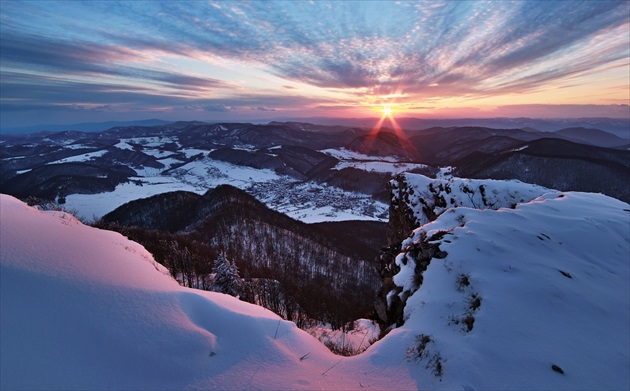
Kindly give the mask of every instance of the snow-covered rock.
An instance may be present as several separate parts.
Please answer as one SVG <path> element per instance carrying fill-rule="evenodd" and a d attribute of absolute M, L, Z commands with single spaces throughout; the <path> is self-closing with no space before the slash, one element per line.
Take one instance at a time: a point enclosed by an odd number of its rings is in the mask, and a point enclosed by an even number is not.
<path fill-rule="evenodd" d="M 527 202 L 545 193 L 553 191 L 543 187 L 514 180 L 467 179 L 441 175 L 437 180 L 420 174 L 403 173 L 395 177 L 390 183 L 391 200 L 390 209 L 390 242 L 400 242 L 412 229 L 433 221 L 438 216 L 447 209 L 455 207 L 469 207 L 479 209 L 496 209 L 515 206 L 519 203 Z"/>
<path fill-rule="evenodd" d="M 402 251 L 395 261 L 400 271 L 393 278 L 399 289 L 390 292 L 389 299 L 406 299 L 403 327 L 381 342 L 393 343 L 397 339 L 408 344 L 407 358 L 428 375 L 420 383 L 426 388 L 503 389 L 628 389 L 630 361 L 630 208 L 627 203 L 599 194 L 550 192 L 510 208 L 482 209 L 463 207 L 447 209 L 432 222 L 419 227 L 402 244 Z M 434 381 L 424 383 L 433 376 Z M 489 183 L 488 193 L 493 194 Z"/>

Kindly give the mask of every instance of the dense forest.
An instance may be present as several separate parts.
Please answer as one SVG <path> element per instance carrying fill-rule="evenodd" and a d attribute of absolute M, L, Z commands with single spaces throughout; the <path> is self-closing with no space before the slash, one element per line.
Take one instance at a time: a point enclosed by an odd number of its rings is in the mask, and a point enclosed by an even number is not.
<path fill-rule="evenodd" d="M 152 253 L 157 261 L 165 265 L 179 282 L 186 286 L 209 290 L 223 290 L 216 283 L 216 262 L 223 257 L 236 266 L 239 281 L 237 295 L 243 300 L 263 306 L 303 327 L 314 321 L 328 322 L 335 328 L 345 328 L 347 323 L 359 318 L 372 316 L 374 300 L 381 283 L 374 259 L 378 251 L 369 248 L 361 238 L 351 239 L 352 231 L 342 235 L 330 226 L 303 224 L 271 210 L 241 190 L 228 186 L 221 186 L 202 196 L 181 192 L 151 197 L 124 205 L 98 222 L 98 227 L 117 231 L 142 244 Z M 371 222 L 353 222 L 356 231 L 380 231 L 384 239 L 384 225 Z"/>

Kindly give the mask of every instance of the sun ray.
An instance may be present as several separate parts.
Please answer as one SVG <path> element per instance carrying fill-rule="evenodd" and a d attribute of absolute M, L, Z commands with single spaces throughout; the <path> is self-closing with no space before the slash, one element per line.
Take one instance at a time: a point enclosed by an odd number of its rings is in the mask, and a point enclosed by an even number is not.
<path fill-rule="evenodd" d="M 406 135 L 398 123 L 394 118 L 392 109 L 390 105 L 384 105 L 381 110 L 382 114 L 380 118 L 372 129 L 368 135 L 364 144 L 364 152 L 369 153 L 371 147 L 376 139 L 377 136 L 380 132 L 386 119 L 388 119 L 393 129 L 394 133 L 399 140 L 401 140 L 403 146 L 406 150 L 410 146 L 408 139 Z"/>

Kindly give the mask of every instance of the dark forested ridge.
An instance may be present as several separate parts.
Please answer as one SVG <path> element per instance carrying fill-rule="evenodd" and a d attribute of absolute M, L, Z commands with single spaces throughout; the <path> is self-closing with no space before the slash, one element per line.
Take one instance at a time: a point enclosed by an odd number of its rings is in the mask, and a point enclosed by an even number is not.
<path fill-rule="evenodd" d="M 538 184 L 550 188 L 567 191 L 599 192 L 630 203 L 630 151 L 582 144 L 560 139 L 546 138 L 523 143 L 518 147 L 508 151 L 491 153 L 477 152 L 469 155 L 457 162 L 457 175 L 461 177 L 503 179 L 517 179 L 525 182 Z"/>
<path fill-rule="evenodd" d="M 309 225 L 292 219 L 267 207 L 243 191 L 228 185 L 222 185 L 202 195 L 185 192 L 167 193 L 127 203 L 101 219 L 100 226 L 120 231 L 143 244 L 186 285 L 207 288 L 213 262 L 221 251 L 237 264 L 241 275 L 245 280 L 268 281 L 259 285 L 258 289 L 273 290 L 268 294 L 284 297 L 283 301 L 295 301 L 290 317 L 305 315 L 311 318 L 327 321 L 338 327 L 351 320 L 368 315 L 372 309 L 375 293 L 381 284 L 376 269 L 374 259 L 385 240 L 385 224 L 374 222 L 350 222 Z M 266 301 L 271 300 L 262 291 L 246 293 L 243 298 L 253 300 L 262 295 Z M 279 312 L 288 312 L 284 307 Z M 279 282 L 279 286 L 274 285 L 273 281 Z"/>

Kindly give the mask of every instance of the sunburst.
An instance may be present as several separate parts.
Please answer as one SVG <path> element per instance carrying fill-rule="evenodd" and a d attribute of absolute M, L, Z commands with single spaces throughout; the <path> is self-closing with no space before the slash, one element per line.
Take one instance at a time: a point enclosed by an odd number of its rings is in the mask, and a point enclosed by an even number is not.
<path fill-rule="evenodd" d="M 380 111 L 382 113 L 380 118 L 375 125 L 370 133 L 365 146 L 368 152 L 377 135 L 380 131 L 386 119 L 388 119 L 397 137 L 403 141 L 407 142 L 407 138 L 403 131 L 396 120 L 394 118 L 394 111 L 390 105 L 383 105 Z"/>

